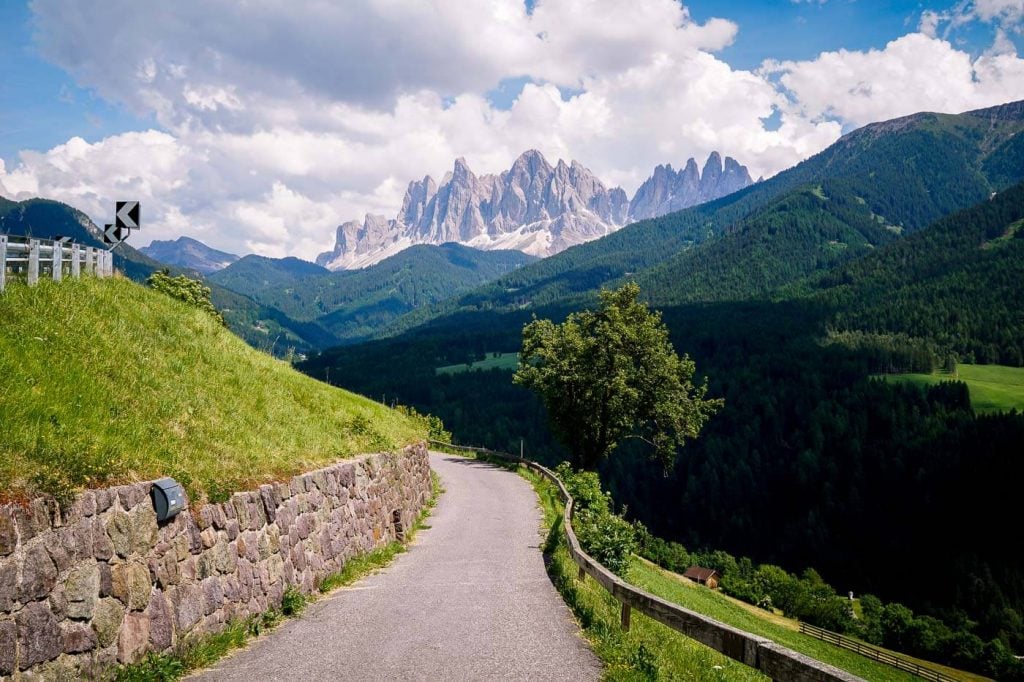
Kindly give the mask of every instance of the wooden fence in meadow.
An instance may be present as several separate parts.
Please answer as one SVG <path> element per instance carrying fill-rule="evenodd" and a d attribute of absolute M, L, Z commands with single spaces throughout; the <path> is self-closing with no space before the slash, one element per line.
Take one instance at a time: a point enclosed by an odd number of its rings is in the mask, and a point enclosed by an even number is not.
<path fill-rule="evenodd" d="M 4 290 L 9 281 L 24 281 L 30 286 L 37 284 L 41 278 L 59 281 L 65 277 L 78 278 L 84 273 L 102 277 L 112 276 L 114 271 L 112 253 L 103 249 L 66 242 L 9 235 L 0 235 L 0 291 Z"/>
<path fill-rule="evenodd" d="M 892 652 L 837 633 L 814 626 L 804 622 L 800 622 L 800 629 L 802 633 L 854 652 L 878 662 L 917 676 L 925 680 L 937 682 L 956 682 L 955 678 L 949 676 L 934 668 L 929 667 L 895 654 Z"/>

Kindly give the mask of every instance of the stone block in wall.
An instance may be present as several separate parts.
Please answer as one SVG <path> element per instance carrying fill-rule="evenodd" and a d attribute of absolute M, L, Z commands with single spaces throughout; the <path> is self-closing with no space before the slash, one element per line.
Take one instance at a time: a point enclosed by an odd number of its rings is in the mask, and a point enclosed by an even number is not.
<path fill-rule="evenodd" d="M 176 617 L 177 631 L 181 633 L 185 633 L 192 629 L 203 615 L 205 595 L 198 584 L 178 585 L 170 594 L 170 600 Z"/>
<path fill-rule="evenodd" d="M 149 621 L 149 635 L 151 648 L 158 651 L 162 651 L 170 648 L 173 642 L 174 627 L 169 606 L 162 592 L 154 591 L 149 604 L 146 609 L 145 614 Z"/>
<path fill-rule="evenodd" d="M 35 602 L 24 607 L 16 616 L 18 632 L 19 669 L 25 670 L 31 667 L 54 659 L 63 652 L 63 635 L 57 619 L 46 602 Z"/>
<path fill-rule="evenodd" d="M 17 626 L 14 621 L 0 621 L 0 675 L 10 675 L 15 672 L 16 662 L 15 658 L 17 651 L 16 647 L 17 641 Z"/>
<path fill-rule="evenodd" d="M 10 612 L 18 600 L 18 574 L 17 557 L 12 556 L 7 558 L 0 558 L 0 613 Z"/>
<path fill-rule="evenodd" d="M 46 544 L 37 542 L 26 551 L 22 562 L 21 579 L 19 586 L 19 600 L 23 603 L 47 597 L 56 584 L 58 573 L 57 569 L 47 550 Z"/>
<path fill-rule="evenodd" d="M 104 598 L 97 603 L 92 623 L 93 628 L 97 635 L 98 644 L 102 648 L 108 647 L 116 641 L 125 615 L 125 609 L 118 601 L 112 598 Z"/>
<path fill-rule="evenodd" d="M 62 632 L 63 650 L 64 653 L 72 654 L 89 652 L 96 648 L 97 642 L 97 637 L 95 632 L 88 624 L 82 623 L 64 623 L 61 627 Z"/>
<path fill-rule="evenodd" d="M 15 517 L 13 509 L 8 508 L 0 509 L 0 557 L 6 556 L 14 552 L 18 542 L 18 535 Z"/>
<path fill-rule="evenodd" d="M 139 561 L 134 560 L 112 566 L 111 594 L 120 601 L 129 611 L 138 611 L 144 609 L 149 602 L 151 588 L 150 573 L 148 567 Z"/>
<path fill-rule="evenodd" d="M 107 518 L 105 525 L 107 535 L 115 553 L 122 558 L 128 557 L 131 552 L 131 521 L 129 516 L 125 511 L 117 510 Z"/>
<path fill-rule="evenodd" d="M 125 618 L 120 630 L 118 638 L 118 661 L 124 664 L 129 664 L 134 662 L 148 650 L 150 636 L 149 625 L 149 619 L 142 613 L 129 613 Z"/>
<path fill-rule="evenodd" d="M 92 618 L 95 606 L 99 596 L 100 588 L 100 569 L 95 562 L 80 563 L 70 570 L 63 583 L 67 617 L 76 620 L 88 620 Z"/>
<path fill-rule="evenodd" d="M 110 559 L 114 556 L 114 547 L 112 541 L 108 535 L 104 521 L 98 517 L 94 517 L 91 521 L 92 550 L 94 558 L 100 561 L 106 561 Z"/>

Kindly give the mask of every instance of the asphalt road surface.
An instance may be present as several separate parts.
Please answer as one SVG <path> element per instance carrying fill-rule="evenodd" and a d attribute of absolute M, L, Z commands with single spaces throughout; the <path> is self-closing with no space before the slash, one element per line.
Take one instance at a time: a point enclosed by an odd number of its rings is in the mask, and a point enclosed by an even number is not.
<path fill-rule="evenodd" d="M 532 487 L 519 476 L 488 464 L 449 455 L 431 454 L 431 464 L 447 490 L 408 552 L 399 556 L 388 568 L 311 605 L 304 614 L 196 676 L 203 680 L 489 680 L 597 680 L 602 669 L 563 601 L 546 576 L 540 546 L 540 511 Z"/>

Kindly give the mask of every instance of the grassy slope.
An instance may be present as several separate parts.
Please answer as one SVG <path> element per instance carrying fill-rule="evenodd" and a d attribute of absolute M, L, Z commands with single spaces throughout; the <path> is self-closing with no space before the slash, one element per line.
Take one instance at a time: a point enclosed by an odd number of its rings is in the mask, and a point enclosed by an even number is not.
<path fill-rule="evenodd" d="M 186 483 L 193 493 L 206 491 L 217 495 L 267 480 L 278 479 L 364 451 L 393 448 L 425 436 L 415 424 L 365 398 L 323 385 L 252 349 L 204 313 L 124 279 L 105 280 L 85 279 L 54 284 L 46 281 L 37 287 L 11 286 L 0 298 L 0 414 L 5 437 L 0 442 L 0 496 L 30 493 L 34 487 L 57 491 L 68 486 L 95 485 L 171 475 Z"/>
<path fill-rule="evenodd" d="M 914 676 L 869 660 L 862 656 L 800 633 L 797 621 L 775 616 L 749 605 L 743 604 L 720 593 L 695 584 L 643 560 L 637 560 L 629 574 L 630 582 L 683 606 L 745 631 L 766 637 L 795 650 L 831 664 L 870 680 L 915 680 Z M 964 680 L 983 680 L 988 678 L 924 661 L 920 663 L 939 669 L 949 676 Z M 913 660 L 904 654 L 896 654 Z"/>
<path fill-rule="evenodd" d="M 956 380 L 966 383 L 970 392 L 971 404 L 977 412 L 999 412 L 1014 409 L 1024 412 L 1024 368 L 995 365 L 977 365 L 963 364 L 958 366 L 956 377 L 948 373 L 887 375 L 883 377 L 888 381 L 901 381 L 930 386 L 946 381 Z"/>

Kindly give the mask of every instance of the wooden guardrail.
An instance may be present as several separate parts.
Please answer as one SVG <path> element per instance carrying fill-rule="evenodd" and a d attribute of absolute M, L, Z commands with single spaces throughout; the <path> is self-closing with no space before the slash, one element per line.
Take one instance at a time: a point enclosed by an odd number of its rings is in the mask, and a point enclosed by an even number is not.
<path fill-rule="evenodd" d="M 573 500 L 561 480 L 549 469 L 530 460 L 507 453 L 481 448 L 454 445 L 437 441 L 429 441 L 435 445 L 456 450 L 472 452 L 522 464 L 536 471 L 556 485 L 564 505 L 563 525 L 571 557 L 579 568 L 579 580 L 589 575 L 617 599 L 621 605 L 621 626 L 628 631 L 633 609 L 731 658 L 760 671 L 775 681 L 812 682 L 863 682 L 862 678 L 787 648 L 771 640 L 735 628 L 656 596 L 625 582 L 583 551 L 579 544 L 572 526 Z"/>
<path fill-rule="evenodd" d="M 59 281 L 66 276 L 77 278 L 83 273 L 93 274 L 100 277 L 109 277 L 114 273 L 112 252 L 78 244 L 9 235 L 0 235 L 0 291 L 4 290 L 8 281 L 12 279 L 23 279 L 31 286 L 36 284 L 41 277 Z"/>
<path fill-rule="evenodd" d="M 957 682 L 957 680 L 933 668 L 925 666 L 897 655 L 892 652 L 831 631 L 814 626 L 804 622 L 800 622 L 800 631 L 804 634 L 852 651 L 876 661 L 914 675 L 926 680 L 937 682 Z"/>

